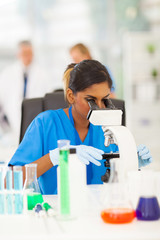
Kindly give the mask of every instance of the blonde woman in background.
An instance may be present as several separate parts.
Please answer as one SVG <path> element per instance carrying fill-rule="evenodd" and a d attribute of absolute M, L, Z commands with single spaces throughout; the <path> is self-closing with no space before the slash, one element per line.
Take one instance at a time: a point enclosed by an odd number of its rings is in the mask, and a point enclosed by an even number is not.
<path fill-rule="evenodd" d="M 89 50 L 88 47 L 81 43 L 79 43 L 75 45 L 70 48 L 70 55 L 74 63 L 76 63 L 76 64 L 84 60 L 91 60 L 93 59 Z M 112 81 L 112 85 L 111 90 L 110 98 L 115 98 L 116 96 L 115 92 L 116 90 L 116 85 L 115 80 L 109 68 L 105 65 L 106 68 L 109 74 Z"/>

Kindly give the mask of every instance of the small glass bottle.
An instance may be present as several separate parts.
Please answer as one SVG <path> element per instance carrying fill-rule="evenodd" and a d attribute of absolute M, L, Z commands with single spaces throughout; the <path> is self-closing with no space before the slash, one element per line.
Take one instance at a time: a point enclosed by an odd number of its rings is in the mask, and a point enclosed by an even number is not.
<path fill-rule="evenodd" d="M 125 184 L 119 182 L 118 173 L 118 161 L 117 159 L 113 159 L 111 160 L 110 161 L 110 167 L 111 173 L 109 181 L 109 183 L 105 183 L 105 184 L 109 184 L 109 188 L 107 188 L 108 190 L 106 194 L 109 196 L 105 208 L 101 213 L 101 218 L 102 218 L 104 222 L 108 223 L 117 224 L 128 223 L 132 221 L 135 217 L 136 215 L 134 210 L 126 194 L 125 189 Z"/>
<path fill-rule="evenodd" d="M 41 203 L 43 202 L 43 198 L 41 193 L 40 190 L 39 185 L 37 179 L 37 164 L 27 164 L 25 165 L 26 173 L 26 177 L 23 190 L 24 190 L 24 194 L 26 195 L 27 199 L 27 206 L 28 210 L 33 210 L 33 209 L 37 203 Z"/>

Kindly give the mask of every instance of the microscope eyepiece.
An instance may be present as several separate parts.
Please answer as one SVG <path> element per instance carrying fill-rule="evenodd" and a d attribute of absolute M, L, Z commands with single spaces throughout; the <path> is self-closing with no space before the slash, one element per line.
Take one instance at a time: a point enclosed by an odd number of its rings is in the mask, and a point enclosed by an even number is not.
<path fill-rule="evenodd" d="M 105 99 L 104 103 L 107 109 L 117 110 L 116 109 L 116 108 L 112 102 L 111 99 L 107 98 L 108 99 Z"/>

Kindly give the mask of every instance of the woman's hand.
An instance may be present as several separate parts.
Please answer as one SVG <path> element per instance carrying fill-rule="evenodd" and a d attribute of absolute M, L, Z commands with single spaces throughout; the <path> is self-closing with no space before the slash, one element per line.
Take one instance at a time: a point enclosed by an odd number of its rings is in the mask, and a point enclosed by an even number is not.
<path fill-rule="evenodd" d="M 70 145 L 70 149 L 75 147 L 77 155 L 80 161 L 87 165 L 91 162 L 96 165 L 99 166 L 102 164 L 98 161 L 101 160 L 102 160 L 102 153 L 103 155 L 104 151 L 98 149 L 90 146 L 83 145 L 79 145 L 73 146 L 75 145 Z M 57 147 L 56 149 L 52 150 L 49 152 L 49 156 L 51 160 L 51 161 L 54 166 L 59 165 L 59 150 Z"/>
<path fill-rule="evenodd" d="M 104 151 L 98 149 L 90 146 L 82 145 L 78 145 L 76 146 L 70 146 L 70 148 L 76 148 L 77 155 L 80 161 L 81 160 L 84 164 L 88 165 L 91 162 L 96 165 L 99 166 L 102 164 L 97 160 L 102 160 L 102 154 L 104 154 Z"/>
<path fill-rule="evenodd" d="M 137 149 L 139 164 L 139 168 L 143 167 L 151 163 L 153 160 L 149 150 L 145 145 L 142 144 L 138 146 Z"/>

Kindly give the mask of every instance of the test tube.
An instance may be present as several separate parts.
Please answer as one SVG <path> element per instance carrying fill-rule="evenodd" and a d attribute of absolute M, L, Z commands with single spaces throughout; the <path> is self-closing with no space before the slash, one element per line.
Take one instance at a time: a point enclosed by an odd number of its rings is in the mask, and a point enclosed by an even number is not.
<path fill-rule="evenodd" d="M 5 201 L 4 186 L 4 181 L 5 171 L 5 167 L 2 163 L 2 166 L 0 163 L 0 214 L 5 214 Z"/>
<path fill-rule="evenodd" d="M 12 167 L 8 167 L 7 169 L 6 176 L 6 201 L 7 213 L 9 214 L 13 214 L 13 191 L 12 187 L 13 189 L 12 183 L 13 185 L 12 176 Z"/>
<path fill-rule="evenodd" d="M 15 166 L 13 167 L 14 179 L 14 213 L 17 214 L 22 214 L 23 212 L 23 196 L 22 192 L 23 186 L 23 177 L 22 166 Z"/>
<path fill-rule="evenodd" d="M 59 190 L 58 194 L 59 196 L 60 214 L 64 216 L 70 215 L 70 204 L 69 185 L 69 176 L 68 161 L 69 149 L 70 141 L 68 140 L 58 140 L 59 156 L 59 175 L 58 180 Z"/>

